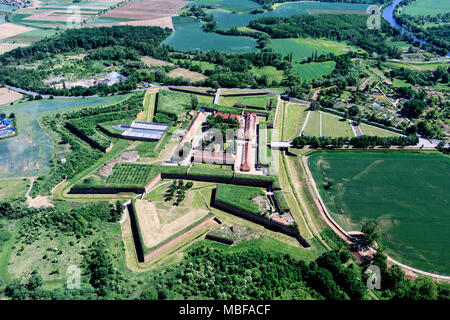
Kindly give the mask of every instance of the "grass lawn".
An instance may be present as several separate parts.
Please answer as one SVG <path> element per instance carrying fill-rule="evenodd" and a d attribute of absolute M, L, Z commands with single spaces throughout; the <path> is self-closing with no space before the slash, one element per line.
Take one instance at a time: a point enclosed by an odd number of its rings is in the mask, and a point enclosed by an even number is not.
<path fill-rule="evenodd" d="M 29 179 L 23 178 L 25 179 L 10 179 L 0 180 L 0 201 L 5 201 L 22 196 L 24 196 L 28 188 L 30 183 Z"/>
<path fill-rule="evenodd" d="M 250 106 L 259 107 L 265 108 L 268 104 L 271 99 L 275 101 L 272 104 L 273 108 L 276 104 L 276 99 L 278 98 L 274 95 L 268 94 L 263 95 L 251 96 L 231 96 L 229 97 L 221 96 L 219 100 L 219 105 L 232 107 L 237 103 Z"/>
<path fill-rule="evenodd" d="M 287 106 L 286 124 L 283 128 L 282 140 L 289 140 L 299 135 L 307 116 L 308 112 L 308 106 L 306 105 L 291 103 L 290 102 Z"/>
<path fill-rule="evenodd" d="M 402 13 L 415 16 L 418 15 L 429 15 L 434 16 L 438 14 L 442 14 L 450 11 L 450 2 L 446 1 L 438 0 L 417 0 L 412 3 L 408 5 L 403 8 Z"/>
<path fill-rule="evenodd" d="M 301 38 L 291 38 L 287 39 L 272 39 L 272 47 L 274 51 L 279 53 L 285 56 L 292 53 L 294 61 L 301 61 L 305 58 L 309 57 L 317 51 L 318 55 L 329 53 L 333 53 L 337 55 L 343 54 L 351 50 L 356 50 L 356 48 L 349 46 L 343 42 L 321 39 Z"/>
<path fill-rule="evenodd" d="M 393 86 L 396 87 L 413 87 L 412 84 L 409 83 L 404 80 L 396 78 L 394 78 L 393 82 Z"/>
<path fill-rule="evenodd" d="M 342 118 L 329 114 L 322 112 L 322 136 L 339 137 L 353 137 L 354 134 L 348 121 Z"/>
<path fill-rule="evenodd" d="M 186 93 L 172 91 L 166 90 L 160 90 L 159 93 L 157 107 L 157 112 L 164 112 L 179 115 L 185 111 L 187 107 L 191 105 L 191 95 Z"/>
<path fill-rule="evenodd" d="M 390 131 L 379 128 L 362 123 L 359 126 L 363 134 L 371 136 L 387 137 L 396 136 L 400 135 L 400 134 Z"/>
<path fill-rule="evenodd" d="M 364 219 L 376 219 L 382 228 L 382 241 L 386 244 L 388 254 L 404 263 L 423 270 L 450 275 L 450 251 L 446 249 L 450 243 L 450 212 L 447 207 L 450 200 L 450 157 L 438 153 L 402 152 L 364 152 L 318 152 L 311 155 L 308 160 L 309 165 L 319 190 L 332 215 L 345 230 L 359 230 Z M 336 183 L 330 190 L 324 190 L 322 182 L 326 179 L 332 179 Z"/>
<path fill-rule="evenodd" d="M 318 111 L 311 111 L 309 118 L 304 130 L 304 135 L 307 136 L 320 136 L 320 112 Z"/>
<path fill-rule="evenodd" d="M 333 61 L 327 61 L 325 62 L 318 62 L 306 63 L 302 64 L 296 63 L 294 64 L 294 68 L 300 76 L 302 80 L 309 81 L 315 78 L 330 74 L 334 68 L 336 63 Z"/>
<path fill-rule="evenodd" d="M 273 82 L 280 83 L 283 79 L 284 75 L 282 70 L 277 70 L 275 67 L 271 66 L 267 66 L 260 68 L 252 67 L 251 71 L 254 75 L 258 77 L 263 77 L 261 76 L 266 75 L 268 78 L 269 85 L 272 85 Z"/>

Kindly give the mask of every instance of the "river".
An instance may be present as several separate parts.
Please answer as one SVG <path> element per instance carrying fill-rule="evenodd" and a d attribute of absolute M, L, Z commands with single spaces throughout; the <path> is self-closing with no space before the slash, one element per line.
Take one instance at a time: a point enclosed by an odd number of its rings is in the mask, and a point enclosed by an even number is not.
<path fill-rule="evenodd" d="M 396 22 L 394 15 L 394 10 L 397 5 L 402 1 L 400 0 L 393 0 L 393 2 L 383 10 L 382 15 L 385 20 L 389 22 L 389 24 L 394 28 L 402 30 L 402 34 L 406 32 L 406 33 L 410 36 L 416 41 L 420 43 L 421 45 L 427 43 L 425 40 L 419 38 L 412 34 L 404 27 Z M 450 57 L 450 52 L 446 55 Z"/>

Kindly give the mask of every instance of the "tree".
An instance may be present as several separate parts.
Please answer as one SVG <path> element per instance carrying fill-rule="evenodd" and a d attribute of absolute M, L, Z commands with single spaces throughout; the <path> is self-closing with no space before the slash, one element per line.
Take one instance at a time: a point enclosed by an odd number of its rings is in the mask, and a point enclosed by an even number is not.
<path fill-rule="evenodd" d="M 412 118 L 414 119 L 419 117 L 427 107 L 426 103 L 423 100 L 416 99 L 405 102 L 402 109 L 401 110 L 407 117 Z"/>
<path fill-rule="evenodd" d="M 366 244 L 372 246 L 376 242 L 378 242 L 381 238 L 381 231 L 377 222 L 373 219 L 369 220 L 366 220 L 363 224 L 361 230 L 363 234 L 363 239 Z"/>
<path fill-rule="evenodd" d="M 191 98 L 191 106 L 194 111 L 197 107 L 199 103 L 198 97 L 196 95 L 192 95 Z"/>

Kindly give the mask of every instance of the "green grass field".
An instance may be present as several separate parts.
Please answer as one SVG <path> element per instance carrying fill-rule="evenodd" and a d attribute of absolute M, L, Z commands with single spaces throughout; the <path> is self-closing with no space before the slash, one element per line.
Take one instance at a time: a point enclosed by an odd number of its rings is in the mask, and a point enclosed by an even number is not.
<path fill-rule="evenodd" d="M 312 111 L 310 114 L 304 130 L 304 135 L 307 136 L 320 136 L 320 112 L 318 111 Z"/>
<path fill-rule="evenodd" d="M 291 38 L 287 39 L 273 39 L 272 44 L 272 49 L 277 52 L 285 56 L 292 53 L 294 61 L 301 61 L 305 58 L 309 57 L 317 51 L 317 55 L 328 53 L 333 53 L 336 55 L 340 55 L 345 53 L 351 50 L 356 50 L 356 48 L 349 46 L 342 42 L 335 41 L 322 39 L 300 38 Z"/>
<path fill-rule="evenodd" d="M 353 137 L 354 135 L 353 131 L 348 121 L 344 119 L 330 114 L 322 113 L 322 136 L 339 137 Z"/>
<path fill-rule="evenodd" d="M 10 199 L 15 198 L 22 196 L 24 196 L 28 188 L 30 181 L 30 180 L 25 178 L 23 179 L 10 179 L 0 180 L 0 201 L 6 201 Z"/>
<path fill-rule="evenodd" d="M 243 186 L 232 185 L 222 184 L 218 184 L 216 194 L 216 200 L 256 215 L 259 215 L 260 211 L 259 206 L 251 201 L 253 199 L 257 197 L 261 197 L 266 199 L 265 193 L 260 188 Z"/>
<path fill-rule="evenodd" d="M 272 104 L 273 108 L 276 104 L 276 95 L 266 94 L 265 95 L 251 96 L 231 96 L 229 97 L 221 96 L 219 100 L 219 105 L 230 107 L 237 103 L 249 106 L 265 108 L 268 104 L 271 99 L 273 100 Z"/>
<path fill-rule="evenodd" d="M 416 15 L 430 15 L 434 16 L 440 13 L 441 14 L 445 13 L 450 12 L 450 1 L 434 0 L 417 0 L 412 3 L 408 5 L 403 8 L 402 13 L 415 16 Z"/>
<path fill-rule="evenodd" d="M 402 152 L 359 152 L 318 152 L 311 155 L 308 160 L 310 168 L 323 199 L 333 216 L 345 230 L 359 230 L 363 219 L 376 219 L 381 227 L 388 254 L 404 263 L 423 270 L 450 275 L 450 251 L 446 249 L 450 243 L 450 213 L 449 209 L 450 195 L 450 157 L 436 153 Z M 326 179 L 332 179 L 336 183 L 331 189 L 325 190 L 322 183 Z"/>
<path fill-rule="evenodd" d="M 164 112 L 172 114 L 179 115 L 184 111 L 187 106 L 191 105 L 191 96 L 190 94 L 172 91 L 166 90 L 159 90 L 158 102 L 156 107 L 157 112 Z"/>
<path fill-rule="evenodd" d="M 251 71 L 254 75 L 258 77 L 263 77 L 261 76 L 266 75 L 268 77 L 268 81 L 271 86 L 275 80 L 276 83 L 280 83 L 283 79 L 283 71 L 281 70 L 277 70 L 275 67 L 271 66 L 266 66 L 261 68 L 252 67 Z"/>
<path fill-rule="evenodd" d="M 330 74 L 334 68 L 336 63 L 333 61 L 328 61 L 326 62 L 320 62 L 314 63 L 316 62 L 301 64 L 294 64 L 294 68 L 300 76 L 302 80 L 309 81 L 316 78 Z"/>
<path fill-rule="evenodd" d="M 307 108 L 308 110 L 308 105 L 303 105 L 291 103 L 287 105 L 286 125 L 283 127 L 282 140 L 289 140 L 299 135 L 305 121 L 308 113 Z"/>
<path fill-rule="evenodd" d="M 375 136 L 384 137 L 388 137 L 397 136 L 401 134 L 379 128 L 361 123 L 359 126 L 361 130 L 364 135 Z"/>

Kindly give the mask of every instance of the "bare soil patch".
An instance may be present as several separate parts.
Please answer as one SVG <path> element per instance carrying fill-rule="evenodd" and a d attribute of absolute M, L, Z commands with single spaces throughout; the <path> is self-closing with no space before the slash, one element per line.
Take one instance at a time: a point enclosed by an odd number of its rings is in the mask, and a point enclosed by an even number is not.
<path fill-rule="evenodd" d="M 208 78 L 204 75 L 200 73 L 191 71 L 183 68 L 177 68 L 168 73 L 167 76 L 168 76 L 172 78 L 182 77 L 189 80 L 193 82 L 206 80 L 204 79 Z"/>
<path fill-rule="evenodd" d="M 168 0 L 164 1 L 158 0 L 144 0 L 140 2 L 128 2 L 106 13 L 103 17 L 124 18 L 132 20 L 144 21 L 145 25 L 150 25 L 173 28 L 171 17 L 177 15 L 177 10 L 189 3 L 183 0 Z M 125 24 L 129 24 L 127 21 Z"/>
<path fill-rule="evenodd" d="M 165 61 L 156 59 L 151 57 L 145 56 L 141 58 L 141 61 L 145 63 L 148 66 L 162 66 L 173 65 L 172 63 Z"/>
<path fill-rule="evenodd" d="M 109 162 L 99 170 L 99 174 L 102 176 L 106 177 L 110 175 L 112 171 L 113 166 L 117 163 L 120 162 L 135 162 L 139 159 L 139 155 L 138 151 L 129 151 L 123 153 L 117 158 L 114 159 Z"/>
<path fill-rule="evenodd" d="M 48 197 L 40 195 L 30 201 L 29 203 L 29 207 L 37 208 L 46 207 L 54 207 L 54 205 L 50 202 Z"/>
<path fill-rule="evenodd" d="M 14 91 L 7 88 L 0 88 L 0 105 L 8 104 L 15 101 L 20 100 L 23 96 L 23 95 L 19 93 Z"/>
<path fill-rule="evenodd" d="M 0 24 L 0 40 L 4 39 L 23 33 L 34 30 L 36 29 L 32 28 L 31 28 L 10 23 Z"/>

